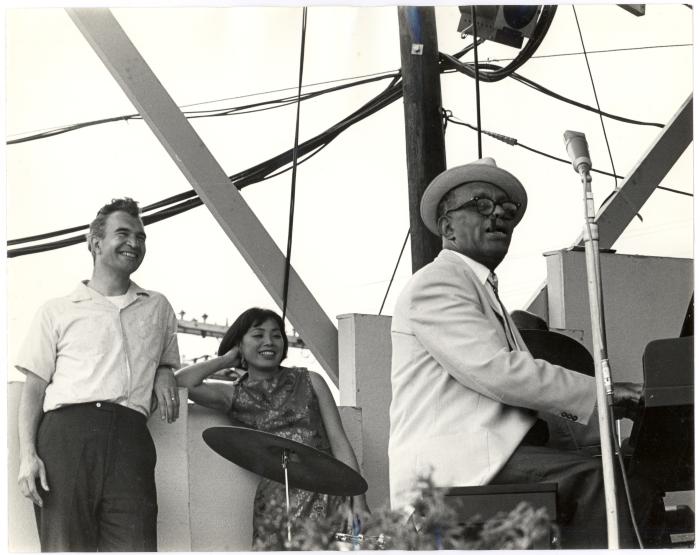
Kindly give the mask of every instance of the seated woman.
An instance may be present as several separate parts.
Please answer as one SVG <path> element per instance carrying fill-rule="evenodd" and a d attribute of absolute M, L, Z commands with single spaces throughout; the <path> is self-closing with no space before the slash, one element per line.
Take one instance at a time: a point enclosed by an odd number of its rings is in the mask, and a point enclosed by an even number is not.
<path fill-rule="evenodd" d="M 176 373 L 177 385 L 187 388 L 189 397 L 193 402 L 227 413 L 233 425 L 260 430 L 303 443 L 333 456 L 359 472 L 357 460 L 343 428 L 337 407 L 326 383 L 319 374 L 302 369 L 279 366 L 287 356 L 288 342 L 282 318 L 273 311 L 259 308 L 251 308 L 240 315 L 226 333 L 218 349 L 218 357 L 184 368 Z M 295 521 L 306 518 L 324 518 L 333 514 L 346 499 L 299 489 L 290 488 L 290 516 Z M 254 502 L 253 535 L 254 547 L 268 549 L 281 546 L 269 545 L 274 539 L 260 537 L 260 524 L 267 508 L 271 503 L 284 506 L 286 502 L 285 485 L 263 478 L 258 486 Z M 205 379 L 215 372 L 236 366 L 248 371 L 232 383 L 216 382 L 203 383 Z M 369 512 L 364 495 L 353 498 L 355 511 Z"/>

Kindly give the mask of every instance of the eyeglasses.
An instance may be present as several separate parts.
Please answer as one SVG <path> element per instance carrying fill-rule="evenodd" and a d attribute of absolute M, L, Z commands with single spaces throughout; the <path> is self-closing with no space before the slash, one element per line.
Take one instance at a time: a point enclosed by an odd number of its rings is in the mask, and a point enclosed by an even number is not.
<path fill-rule="evenodd" d="M 470 200 L 454 208 L 445 211 L 444 216 L 451 212 L 460 210 L 470 206 L 476 206 L 476 211 L 483 216 L 490 216 L 495 210 L 496 206 L 500 206 L 502 210 L 501 218 L 504 220 L 511 220 L 515 218 L 521 205 L 521 204 L 513 201 L 509 199 L 498 202 L 496 202 L 489 198 L 475 196 Z"/>

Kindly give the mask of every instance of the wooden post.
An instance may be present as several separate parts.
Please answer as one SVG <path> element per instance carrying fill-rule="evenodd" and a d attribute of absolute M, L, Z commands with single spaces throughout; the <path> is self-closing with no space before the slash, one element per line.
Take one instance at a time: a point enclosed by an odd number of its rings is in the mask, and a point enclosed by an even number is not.
<path fill-rule="evenodd" d="M 419 212 L 421 196 L 428 184 L 435 176 L 446 168 L 444 138 L 442 125 L 440 76 L 438 64 L 437 34 L 434 7 L 403 6 L 398 8 L 405 122 L 407 166 L 411 239 L 412 269 L 416 271 L 435 258 L 441 247 L 441 239 L 434 235 L 423 225 Z"/>

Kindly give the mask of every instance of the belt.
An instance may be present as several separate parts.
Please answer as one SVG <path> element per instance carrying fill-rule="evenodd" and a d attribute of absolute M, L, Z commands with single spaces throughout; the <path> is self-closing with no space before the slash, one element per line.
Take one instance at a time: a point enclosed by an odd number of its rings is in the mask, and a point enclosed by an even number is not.
<path fill-rule="evenodd" d="M 140 416 L 144 421 L 148 418 L 140 412 L 134 409 L 108 401 L 94 401 L 90 402 L 70 404 L 59 407 L 48 412 L 60 412 L 78 409 L 90 409 L 90 408 L 117 413 L 129 417 Z"/>

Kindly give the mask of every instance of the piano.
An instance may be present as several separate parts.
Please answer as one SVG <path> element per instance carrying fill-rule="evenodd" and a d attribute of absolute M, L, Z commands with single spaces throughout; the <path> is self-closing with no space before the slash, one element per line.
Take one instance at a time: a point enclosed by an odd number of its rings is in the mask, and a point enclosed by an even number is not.
<path fill-rule="evenodd" d="M 649 478 L 664 492 L 694 490 L 694 424 L 693 411 L 694 407 L 693 360 L 693 335 L 684 337 L 656 340 L 648 344 L 643 355 L 644 389 L 638 415 L 635 419 L 628 446 L 631 451 L 628 472 L 641 474 Z"/>
<path fill-rule="evenodd" d="M 679 337 L 652 341 L 646 346 L 642 360 L 644 379 L 643 395 L 626 450 L 628 475 L 636 474 L 644 477 L 665 493 L 694 491 L 694 374 L 693 297 L 690 302 Z M 695 522 L 693 510 L 686 505 L 666 506 L 666 523 L 673 547 L 694 547 L 694 532 Z"/>

